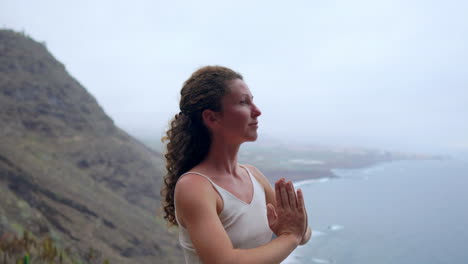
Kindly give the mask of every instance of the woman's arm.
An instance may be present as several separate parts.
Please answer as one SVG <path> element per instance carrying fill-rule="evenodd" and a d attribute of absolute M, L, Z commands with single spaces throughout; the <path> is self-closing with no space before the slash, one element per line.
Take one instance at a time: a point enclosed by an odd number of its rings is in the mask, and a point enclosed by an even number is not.
<path fill-rule="evenodd" d="M 265 192 L 266 203 L 269 204 L 273 204 L 271 205 L 276 206 L 275 190 L 273 188 L 268 179 L 264 176 L 262 172 L 254 166 L 245 164 L 244 166 L 248 168 L 259 182 L 261 183 L 264 188 Z M 305 244 L 310 240 L 312 233 L 310 226 L 308 226 L 306 231 L 299 245 L 303 245 Z"/>
<path fill-rule="evenodd" d="M 305 226 L 305 215 L 303 209 L 303 201 L 301 197 L 299 199 L 300 203 L 296 204 L 292 204 L 289 202 L 297 199 L 294 190 L 288 189 L 283 181 L 278 188 L 284 195 L 280 196 L 282 202 L 273 210 L 269 208 L 269 218 L 274 219 L 275 227 L 279 233 L 278 237 L 270 242 L 257 248 L 249 249 L 234 249 L 230 240 L 219 219 L 216 209 L 216 203 L 217 195 L 215 191 L 207 180 L 197 176 L 187 175 L 177 183 L 175 192 L 177 213 L 180 221 L 188 231 L 190 237 L 199 257 L 205 264 L 216 263 L 225 263 L 229 264 L 240 263 L 246 264 L 253 263 L 263 264 L 279 263 L 287 257 L 300 243 Z"/>

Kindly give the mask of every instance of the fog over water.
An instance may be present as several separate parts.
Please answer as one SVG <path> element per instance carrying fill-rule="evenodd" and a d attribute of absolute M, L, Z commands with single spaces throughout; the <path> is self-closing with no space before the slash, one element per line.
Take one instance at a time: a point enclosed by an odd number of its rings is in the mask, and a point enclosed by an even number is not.
<path fill-rule="evenodd" d="M 209 64 L 225 65 L 241 72 L 255 97 L 255 101 L 263 112 L 260 118 L 260 135 L 270 138 L 287 138 L 299 142 L 361 146 L 407 151 L 424 151 L 440 153 L 464 152 L 468 150 L 468 67 L 468 2 L 451 0 L 445 1 L 364 1 L 298 1 L 282 2 L 258 1 L 50 1 L 5 0 L 0 3 L 0 26 L 24 32 L 39 41 L 43 41 L 58 60 L 64 63 L 71 74 L 88 89 L 119 126 L 134 135 L 159 137 L 168 121 L 178 110 L 179 91 L 183 82 L 198 67 Z"/>

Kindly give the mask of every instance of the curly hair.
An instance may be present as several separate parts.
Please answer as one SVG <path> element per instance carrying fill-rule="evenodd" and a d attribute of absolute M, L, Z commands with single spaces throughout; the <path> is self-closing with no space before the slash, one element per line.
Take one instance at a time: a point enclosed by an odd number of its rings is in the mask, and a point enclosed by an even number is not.
<path fill-rule="evenodd" d="M 202 116 L 202 112 L 207 109 L 218 112 L 222 111 L 222 105 L 221 101 L 223 97 L 228 92 L 227 82 L 236 79 L 243 79 L 242 75 L 228 68 L 220 66 L 205 66 L 194 72 L 184 84 L 181 90 L 180 107 L 180 112 L 171 121 L 165 136 L 162 138 L 162 142 L 167 142 L 167 151 L 165 155 L 166 167 L 167 172 L 164 178 L 164 182 L 161 192 L 164 217 L 169 225 L 178 225 L 175 218 L 174 193 L 177 181 L 182 174 L 188 171 L 203 160 L 208 153 L 211 143 L 211 137 L 210 132 L 203 122 Z"/>

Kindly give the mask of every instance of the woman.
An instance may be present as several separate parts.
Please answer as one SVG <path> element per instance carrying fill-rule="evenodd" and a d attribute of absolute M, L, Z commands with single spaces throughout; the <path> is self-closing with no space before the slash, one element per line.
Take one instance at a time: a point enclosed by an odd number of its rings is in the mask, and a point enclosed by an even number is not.
<path fill-rule="evenodd" d="M 166 136 L 162 139 L 167 141 L 165 185 L 161 193 L 165 200 L 164 207 L 166 220 L 171 224 L 179 225 L 179 239 L 184 252 L 186 263 L 281 263 L 298 245 L 306 243 L 310 238 L 311 232 L 307 225 L 307 217 L 301 190 L 295 192 L 292 183 L 282 179 L 276 182 L 274 191 L 264 175 L 252 165 L 242 165 L 237 163 L 238 151 L 242 143 L 257 140 L 258 117 L 262 114 L 253 101 L 253 97 L 242 76 L 228 68 L 217 66 L 207 66 L 196 71 L 185 83 L 181 91 L 180 108 L 181 112 L 172 120 Z M 272 232 L 277 236 L 272 240 Z"/>

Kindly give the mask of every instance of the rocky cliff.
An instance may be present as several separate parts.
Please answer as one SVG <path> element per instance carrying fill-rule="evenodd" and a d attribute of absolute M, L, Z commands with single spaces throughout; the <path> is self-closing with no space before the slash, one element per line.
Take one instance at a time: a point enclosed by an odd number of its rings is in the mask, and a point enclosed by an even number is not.
<path fill-rule="evenodd" d="M 0 233 L 30 231 L 36 237 L 51 236 L 60 246 L 74 249 L 79 256 L 92 246 L 113 263 L 180 263 L 181 253 L 177 246 L 175 234 L 168 232 L 165 225 L 156 214 L 160 202 L 159 191 L 162 180 L 162 160 L 160 154 L 149 149 L 117 127 L 83 86 L 68 74 L 64 66 L 53 57 L 43 45 L 22 34 L 7 30 L 0 30 Z"/>

